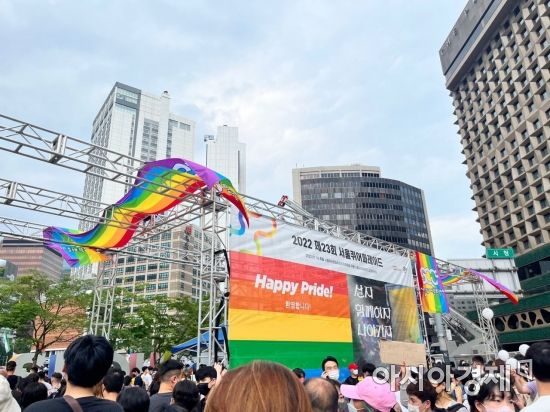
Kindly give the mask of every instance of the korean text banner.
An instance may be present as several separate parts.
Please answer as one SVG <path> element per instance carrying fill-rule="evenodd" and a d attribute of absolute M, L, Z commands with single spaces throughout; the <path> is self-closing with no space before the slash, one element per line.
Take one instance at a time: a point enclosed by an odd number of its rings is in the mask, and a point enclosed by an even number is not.
<path fill-rule="evenodd" d="M 341 365 L 363 361 L 380 364 L 378 340 L 383 339 L 422 343 L 417 315 L 411 268 L 409 258 L 384 252 L 349 241 L 251 213 L 249 229 L 245 230 L 239 215 L 234 209 L 230 242 L 230 258 L 231 268 L 228 331 L 231 367 L 235 367 L 256 359 L 264 359 L 280 362 L 291 368 L 300 367 L 308 371 L 319 370 L 322 359 L 328 355 L 335 356 Z"/>

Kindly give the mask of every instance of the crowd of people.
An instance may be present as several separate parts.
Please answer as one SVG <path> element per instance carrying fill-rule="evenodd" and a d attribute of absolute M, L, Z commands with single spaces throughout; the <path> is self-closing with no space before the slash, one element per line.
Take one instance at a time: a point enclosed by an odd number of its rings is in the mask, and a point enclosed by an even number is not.
<path fill-rule="evenodd" d="M 62 373 L 57 372 L 49 376 L 36 368 L 25 378 L 15 375 L 16 362 L 10 362 L 0 370 L 0 412 L 249 412 L 444 412 L 550 412 L 550 343 L 541 342 L 532 345 L 526 354 L 532 365 L 531 370 L 534 380 L 528 380 L 526 372 L 497 360 L 487 366 L 481 356 L 472 357 L 471 365 L 462 364 L 455 369 L 442 365 L 437 365 L 426 371 L 401 365 L 396 379 L 390 382 L 380 376 L 381 370 L 371 363 L 353 363 L 348 366 L 350 376 L 340 383 L 340 365 L 336 358 L 328 356 L 320 362 L 322 372 L 320 376 L 308 377 L 302 368 L 291 370 L 275 362 L 257 361 L 228 371 L 220 364 L 189 368 L 173 358 L 161 364 L 158 369 L 146 367 L 133 369 L 127 374 L 113 364 L 113 349 L 106 338 L 90 335 L 77 338 L 64 353 L 65 366 Z M 470 373 L 458 373 L 458 369 L 467 370 L 471 366 Z M 500 366 L 500 372 L 494 372 Z"/>

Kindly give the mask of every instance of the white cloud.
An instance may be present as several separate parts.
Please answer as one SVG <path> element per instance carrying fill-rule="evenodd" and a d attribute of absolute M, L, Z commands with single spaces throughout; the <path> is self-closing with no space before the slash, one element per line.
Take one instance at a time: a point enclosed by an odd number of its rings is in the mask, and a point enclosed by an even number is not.
<path fill-rule="evenodd" d="M 468 258 L 481 256 L 485 251 L 481 245 L 482 238 L 479 232 L 479 225 L 475 220 L 476 216 L 473 212 L 469 214 L 442 215 L 434 217 L 430 221 L 431 230 L 435 248 L 435 255 L 445 260 L 456 258 Z"/>

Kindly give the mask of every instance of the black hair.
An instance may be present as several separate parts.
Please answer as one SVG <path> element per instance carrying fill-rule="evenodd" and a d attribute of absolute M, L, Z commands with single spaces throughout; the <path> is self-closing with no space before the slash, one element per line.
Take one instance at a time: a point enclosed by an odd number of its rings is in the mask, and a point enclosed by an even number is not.
<path fill-rule="evenodd" d="M 376 371 L 376 367 L 374 364 L 370 363 L 364 363 L 362 366 L 362 372 L 363 374 L 368 373 L 369 376 L 373 376 L 375 369 Z"/>
<path fill-rule="evenodd" d="M 179 374 L 183 368 L 183 364 L 182 363 L 178 361 L 173 359 L 169 359 L 169 360 L 162 364 L 159 373 L 161 380 L 165 380 L 163 379 L 169 374 L 174 371 L 178 371 Z"/>
<path fill-rule="evenodd" d="M 197 382 L 199 382 L 205 379 L 206 378 L 217 379 L 217 371 L 211 366 L 201 366 L 197 371 L 195 375 Z"/>
<path fill-rule="evenodd" d="M 45 385 L 41 383 L 35 382 L 31 382 L 27 384 L 22 392 L 21 399 L 21 408 L 24 409 L 31 404 L 39 401 L 46 400 L 48 396 L 48 391 Z"/>
<path fill-rule="evenodd" d="M 299 378 L 305 378 L 306 376 L 305 371 L 303 369 L 299 368 L 295 368 L 294 370 L 293 368 L 293 373 Z"/>
<path fill-rule="evenodd" d="M 131 376 L 127 375 L 123 377 L 123 386 L 129 386 L 131 384 L 131 380 L 132 380 Z"/>
<path fill-rule="evenodd" d="M 430 405 L 431 409 L 435 409 L 435 406 L 437 397 L 437 393 L 435 389 L 427 379 L 421 382 L 421 386 L 419 382 L 415 383 L 411 383 L 407 386 L 406 391 L 408 396 L 415 396 L 423 402 L 430 401 Z"/>
<path fill-rule="evenodd" d="M 158 380 L 153 380 L 153 381 L 149 387 L 149 392 L 150 396 L 154 396 L 153 395 L 158 393 L 160 388 L 160 381 Z"/>
<path fill-rule="evenodd" d="M 120 393 L 117 398 L 117 403 L 121 405 L 125 412 L 148 412 L 149 408 L 150 402 L 149 396 L 145 390 L 145 389 L 138 387 L 130 387 L 121 392 Z"/>
<path fill-rule="evenodd" d="M 122 389 L 124 382 L 124 378 L 118 371 L 113 373 L 109 373 L 103 377 L 102 382 L 107 392 L 114 392 L 119 393 Z"/>
<path fill-rule="evenodd" d="M 8 372 L 12 372 L 15 371 L 16 367 L 17 367 L 17 363 L 14 361 L 8 361 L 6 365 L 6 369 Z"/>
<path fill-rule="evenodd" d="M 476 400 L 477 402 L 482 403 L 488 400 L 494 400 L 494 398 L 497 393 L 503 398 L 506 391 L 501 391 L 499 387 L 507 387 L 503 383 L 499 382 L 499 380 L 492 377 L 488 377 L 483 381 L 479 387 L 480 388 L 476 387 L 476 383 L 472 382 L 468 387 L 468 395 L 467 399 L 470 406 L 470 411 L 474 412 L 478 411 L 475 405 Z M 511 396 L 514 397 L 514 392 L 510 391 Z"/>
<path fill-rule="evenodd" d="M 32 371 L 34 372 L 32 373 L 38 373 L 39 369 L 37 366 L 33 366 L 29 369 Z"/>
<path fill-rule="evenodd" d="M 150 368 L 146 366 L 143 366 L 142 368 L 142 372 L 144 372 Z"/>
<path fill-rule="evenodd" d="M 135 367 L 131 370 L 132 373 L 135 372 L 139 374 L 140 372 L 139 368 Z"/>
<path fill-rule="evenodd" d="M 188 380 L 184 380 L 177 383 L 174 388 L 172 396 L 176 405 L 181 406 L 187 410 L 191 410 L 197 406 L 200 400 L 200 395 L 196 384 Z"/>
<path fill-rule="evenodd" d="M 337 366 L 339 365 L 337 360 L 335 357 L 331 356 L 328 356 L 324 358 L 321 364 L 321 368 L 323 372 L 325 369 L 325 364 L 330 361 L 335 362 Z"/>
<path fill-rule="evenodd" d="M 304 388 L 310 400 L 313 412 L 328 411 L 338 411 L 338 390 L 333 383 L 326 379 L 316 378 L 305 380 L 304 384 Z"/>
<path fill-rule="evenodd" d="M 533 375 L 538 381 L 548 383 L 546 382 L 550 382 L 550 343 L 546 342 L 536 342 L 530 346 L 525 357 L 532 360 L 532 369 Z"/>
<path fill-rule="evenodd" d="M 103 336 L 85 335 L 72 342 L 66 350 L 64 354 L 65 366 L 69 382 L 76 386 L 90 388 L 99 383 L 112 364 L 114 352 L 112 346 Z"/>
<path fill-rule="evenodd" d="M 62 374 L 58 372 L 55 372 L 53 373 L 51 378 L 54 378 L 60 381 L 64 378 L 63 377 Z"/>
<path fill-rule="evenodd" d="M 47 380 L 47 373 L 45 371 L 41 371 L 39 372 L 38 373 L 39 379 L 43 380 Z"/>
<path fill-rule="evenodd" d="M 479 355 L 476 355 L 472 357 L 472 365 L 474 362 L 481 363 L 483 365 L 485 365 L 485 361 L 483 357 Z"/>

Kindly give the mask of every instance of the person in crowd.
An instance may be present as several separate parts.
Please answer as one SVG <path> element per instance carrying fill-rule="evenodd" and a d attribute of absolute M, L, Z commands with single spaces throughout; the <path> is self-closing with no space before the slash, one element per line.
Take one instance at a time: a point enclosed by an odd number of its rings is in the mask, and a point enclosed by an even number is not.
<path fill-rule="evenodd" d="M 0 376 L 5 377 L 3 378 L 7 378 L 8 374 L 7 373 L 6 367 L 2 365 L 1 367 L 0 365 Z"/>
<path fill-rule="evenodd" d="M 132 381 L 131 379 L 131 385 L 134 386 L 143 387 L 143 382 L 141 377 L 141 373 L 139 369 L 139 368 L 136 367 L 131 370 Z"/>
<path fill-rule="evenodd" d="M 52 386 L 48 380 L 47 373 L 44 371 L 39 371 L 38 374 L 39 379 L 38 382 L 41 383 L 46 386 L 47 390 L 48 390 L 48 394 L 50 394 L 52 390 Z"/>
<path fill-rule="evenodd" d="M 150 372 L 150 368 L 145 366 L 141 368 L 143 369 L 142 370 L 141 379 L 143 383 L 145 389 L 148 390 L 152 382 L 152 376 Z"/>
<path fill-rule="evenodd" d="M 346 398 L 344 396 L 341 392 L 340 387 L 341 389 L 341 383 L 338 381 L 328 378 L 327 381 L 329 381 L 336 388 L 338 395 L 338 411 L 341 412 L 349 412 L 349 410 Z"/>
<path fill-rule="evenodd" d="M 131 375 L 125 375 L 123 379 L 123 388 L 126 388 L 131 387 L 131 383 L 132 379 Z"/>
<path fill-rule="evenodd" d="M 11 390 L 15 390 L 17 385 L 17 383 L 20 378 L 18 375 L 15 375 L 17 364 L 15 361 L 8 361 L 6 365 L 7 379 L 10 385 Z"/>
<path fill-rule="evenodd" d="M 321 370 L 323 371 L 321 377 L 324 378 L 328 378 L 336 380 L 339 380 L 339 365 L 337 359 L 332 356 L 328 356 L 321 362 Z"/>
<path fill-rule="evenodd" d="M 197 386 L 201 398 L 200 403 L 201 410 L 204 410 L 210 392 L 217 382 L 218 375 L 218 371 L 214 367 L 210 366 L 206 366 L 202 365 L 196 372 Z"/>
<path fill-rule="evenodd" d="M 312 412 L 311 405 L 303 385 L 298 381 L 292 371 L 284 366 L 276 363 L 264 361 L 254 361 L 246 365 L 228 371 L 223 378 L 215 387 L 208 399 L 205 412 Z"/>
<path fill-rule="evenodd" d="M 432 412 L 436 411 L 436 405 L 437 393 L 435 389 L 427 379 L 421 382 L 419 381 L 413 383 L 409 383 L 406 389 L 408 397 L 408 412 Z"/>
<path fill-rule="evenodd" d="M 345 379 L 344 384 L 349 385 L 356 385 L 359 381 L 359 368 L 357 364 L 353 362 L 348 365 L 349 373 L 350 371 L 350 376 Z"/>
<path fill-rule="evenodd" d="M 513 392 L 505 389 L 507 386 L 505 382 L 500 378 L 495 379 L 494 375 L 493 377 L 486 377 L 483 381 L 479 383 L 478 388 L 473 388 L 471 383 L 470 386 L 470 394 L 468 397 L 468 402 L 470 406 L 470 412 L 513 412 L 516 410 L 517 398 Z"/>
<path fill-rule="evenodd" d="M 31 373 L 24 378 L 20 378 L 18 379 L 16 388 L 12 393 L 13 396 L 17 401 L 21 406 L 22 404 L 22 396 L 24 389 L 25 391 L 26 386 L 32 383 L 38 383 L 39 377 L 38 379 L 38 374 L 34 373 Z"/>
<path fill-rule="evenodd" d="M 477 380 L 481 380 L 484 377 L 485 373 L 485 361 L 483 357 L 479 355 L 475 355 L 472 358 L 471 366 L 472 364 L 472 369 L 471 373 L 473 378 Z"/>
<path fill-rule="evenodd" d="M 12 395 L 12 392 L 9 381 L 4 376 L 0 376 L 0 411 L 5 412 L 20 412 L 21 410 L 20 406 Z"/>
<path fill-rule="evenodd" d="M 545 412 L 550 411 L 550 342 L 538 342 L 531 345 L 527 351 L 526 358 L 531 359 L 532 363 L 532 373 L 535 379 L 537 390 L 539 397 L 529 406 L 522 411 L 529 412 Z"/>
<path fill-rule="evenodd" d="M 121 406 L 113 402 L 95 397 L 93 391 L 94 386 L 101 381 L 109 369 L 113 361 L 113 348 L 103 336 L 85 335 L 72 342 L 64 353 L 65 366 L 64 371 L 67 375 L 67 386 L 64 397 L 37 402 L 27 408 L 25 412 L 72 412 L 79 405 L 83 412 L 122 412 Z"/>
<path fill-rule="evenodd" d="M 32 366 L 30 369 L 30 372 L 36 374 L 38 374 L 39 370 L 39 367 L 35 365 L 36 366 Z"/>
<path fill-rule="evenodd" d="M 58 372 L 56 372 L 52 374 L 51 380 L 52 390 L 49 394 L 49 398 L 52 399 L 58 398 L 63 396 L 66 383 L 63 379 L 62 374 Z"/>
<path fill-rule="evenodd" d="M 468 409 L 462 404 L 453 399 L 447 391 L 447 384 L 450 383 L 450 377 L 446 372 L 446 368 L 444 365 L 432 368 L 428 374 L 431 384 L 434 388 L 437 394 L 436 405 L 439 408 L 445 409 L 451 412 L 468 412 Z"/>
<path fill-rule="evenodd" d="M 117 400 L 118 404 L 123 408 L 124 412 L 148 412 L 150 405 L 150 399 L 147 393 L 144 388 L 138 387 L 129 387 L 119 393 Z M 164 409 L 159 408 L 160 412 Z"/>
<path fill-rule="evenodd" d="M 456 377 L 460 375 L 460 371 L 454 368 L 451 374 L 451 378 L 450 395 L 453 400 L 460 404 L 464 404 L 464 394 L 463 385 L 461 381 Z"/>
<path fill-rule="evenodd" d="M 293 372 L 301 383 L 303 384 L 305 382 L 306 378 L 306 374 L 304 370 L 300 368 L 297 368 L 293 369 Z"/>
<path fill-rule="evenodd" d="M 160 388 L 160 375 L 157 373 L 156 372 L 153 376 L 153 380 L 149 388 L 149 392 L 150 396 L 157 394 Z"/>
<path fill-rule="evenodd" d="M 364 363 L 362 370 L 364 374 L 364 379 L 355 385 L 341 385 L 340 390 L 343 396 L 354 401 L 364 401 L 370 407 L 378 410 L 382 412 L 389 412 L 394 408 L 400 408 L 395 395 L 392 391 L 389 383 L 385 383 L 374 379 L 374 374 L 377 367 L 370 363 Z M 350 403 L 357 409 L 355 402 Z M 361 405 L 361 402 L 356 403 Z"/>
<path fill-rule="evenodd" d="M 123 384 L 124 379 L 121 373 L 115 371 L 111 371 L 104 376 L 102 380 L 102 385 L 101 389 L 103 398 L 111 401 L 116 402 L 119 394 L 122 390 Z"/>
<path fill-rule="evenodd" d="M 160 378 L 160 382 L 159 391 L 150 398 L 149 412 L 158 412 L 162 409 L 162 405 L 170 405 L 172 398 L 172 393 L 175 386 L 181 379 L 183 364 L 176 360 L 170 359 L 161 365 L 159 372 Z"/>
<path fill-rule="evenodd" d="M 192 381 L 188 380 L 184 380 L 177 383 L 175 387 L 172 395 L 173 399 L 172 409 L 176 412 L 198 412 L 200 397 L 197 385 Z"/>
<path fill-rule="evenodd" d="M 338 391 L 330 379 L 316 378 L 305 380 L 304 388 L 310 400 L 312 409 L 313 412 L 338 412 L 338 402 L 339 396 Z"/>
<path fill-rule="evenodd" d="M 22 393 L 21 398 L 21 406 L 22 410 L 27 410 L 27 407 L 37 402 L 45 400 L 48 398 L 48 390 L 46 386 L 42 383 L 38 382 L 31 382 L 26 385 Z"/>

